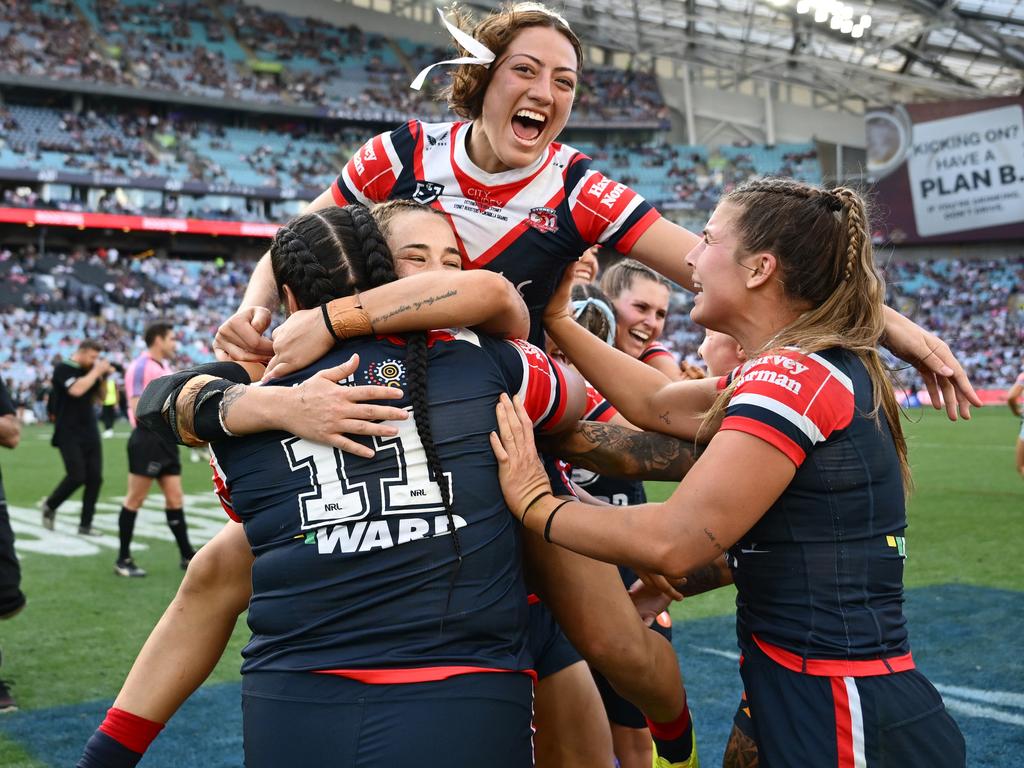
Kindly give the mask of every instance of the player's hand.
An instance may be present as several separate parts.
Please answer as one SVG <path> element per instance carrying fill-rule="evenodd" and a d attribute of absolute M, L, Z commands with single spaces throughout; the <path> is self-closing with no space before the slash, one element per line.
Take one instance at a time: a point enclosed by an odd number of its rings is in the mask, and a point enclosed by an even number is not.
<path fill-rule="evenodd" d="M 684 380 L 696 380 L 705 378 L 706 374 L 703 369 L 690 363 L 684 359 L 680 364 L 680 371 Z"/>
<path fill-rule="evenodd" d="M 659 587 L 650 585 L 647 579 L 640 577 L 629 589 L 629 594 L 638 613 L 647 627 L 652 626 L 659 614 L 666 610 L 673 600 L 681 600 L 683 596 L 676 592 L 677 597 L 670 596 Z"/>
<path fill-rule="evenodd" d="M 511 401 L 504 392 L 500 397 L 496 410 L 498 433 L 490 432 L 490 439 L 492 448 L 498 461 L 499 479 L 508 506 L 517 519 L 521 520 L 528 504 L 544 492 L 551 493 L 551 486 L 537 452 L 533 435 L 533 424 L 517 396 Z"/>
<path fill-rule="evenodd" d="M 982 407 L 982 402 L 976 393 L 960 363 L 944 341 L 886 306 L 886 325 L 883 343 L 893 354 L 914 366 L 922 375 L 933 406 L 938 411 L 944 404 L 949 419 L 956 422 L 958 414 L 965 419 L 970 419 L 970 406 Z"/>
<path fill-rule="evenodd" d="M 272 344 L 273 356 L 270 360 L 263 381 L 281 377 L 301 369 L 317 360 L 333 348 L 335 341 L 325 323 L 321 308 L 296 311 L 281 325 L 276 328 L 272 335 Z"/>
<path fill-rule="evenodd" d="M 543 318 L 545 324 L 550 324 L 566 318 L 571 318 L 572 313 L 571 306 L 571 292 L 574 281 L 574 269 L 571 265 L 565 271 L 559 284 L 546 307 Z"/>
<path fill-rule="evenodd" d="M 104 358 L 99 358 L 94 364 L 93 368 L 95 369 L 97 376 L 104 376 L 114 369 L 113 368 L 112 364 Z"/>
<path fill-rule="evenodd" d="M 240 309 L 219 327 L 213 345 L 214 353 L 218 361 L 257 362 L 266 362 L 273 354 L 274 350 L 270 340 L 262 335 L 271 323 L 271 312 L 263 307 L 245 307 Z"/>
<path fill-rule="evenodd" d="M 283 428 L 296 435 L 319 443 L 331 445 L 348 453 L 371 459 L 375 453 L 372 449 L 345 436 L 354 435 L 392 437 L 399 433 L 394 424 L 380 423 L 407 420 L 409 412 L 400 408 L 375 404 L 369 401 L 396 400 L 404 396 L 400 389 L 382 386 L 338 386 L 355 371 L 359 363 L 358 355 L 353 355 L 349 360 L 340 365 L 320 371 L 310 378 L 289 390 L 296 405 L 282 417 Z"/>
<path fill-rule="evenodd" d="M 570 267 L 573 273 L 573 284 L 587 284 L 592 283 L 595 279 L 599 270 L 599 263 L 596 255 L 597 246 L 588 249 L 582 254 L 577 262 Z"/>

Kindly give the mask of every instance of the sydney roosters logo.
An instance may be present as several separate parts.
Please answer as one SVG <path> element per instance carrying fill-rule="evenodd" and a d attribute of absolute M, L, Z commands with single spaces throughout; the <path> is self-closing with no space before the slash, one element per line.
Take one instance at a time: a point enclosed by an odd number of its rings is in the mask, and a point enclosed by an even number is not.
<path fill-rule="evenodd" d="M 558 231 L 557 220 L 557 214 L 554 209 L 547 207 L 536 207 L 530 210 L 528 224 L 535 229 L 543 233 L 552 233 Z"/>

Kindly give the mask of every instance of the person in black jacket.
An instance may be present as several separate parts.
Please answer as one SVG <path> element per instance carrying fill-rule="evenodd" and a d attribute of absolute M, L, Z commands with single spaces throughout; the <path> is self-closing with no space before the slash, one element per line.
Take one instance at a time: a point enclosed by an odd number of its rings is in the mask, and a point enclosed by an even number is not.
<path fill-rule="evenodd" d="M 99 357 L 102 348 L 94 340 L 83 340 L 70 360 L 58 362 L 54 370 L 51 399 L 55 427 L 51 444 L 59 449 L 67 474 L 50 495 L 41 502 L 42 523 L 45 528 L 53 530 L 57 508 L 82 485 L 85 486 L 78 534 L 87 535 L 100 535 L 99 531 L 91 526 L 102 480 L 102 452 L 96 409 L 103 376 L 112 370 L 110 363 Z"/>
<path fill-rule="evenodd" d="M 20 588 L 21 575 L 19 562 L 14 549 L 14 533 L 10 523 L 1 476 L 0 477 L 0 619 L 7 619 L 13 617 L 25 606 L 26 599 Z M 21 432 L 21 425 L 17 418 L 14 405 L 4 383 L 0 380 L 0 446 L 12 449 L 19 444 Z M 0 713 L 17 710 L 17 706 L 6 681 L 0 678 Z"/>

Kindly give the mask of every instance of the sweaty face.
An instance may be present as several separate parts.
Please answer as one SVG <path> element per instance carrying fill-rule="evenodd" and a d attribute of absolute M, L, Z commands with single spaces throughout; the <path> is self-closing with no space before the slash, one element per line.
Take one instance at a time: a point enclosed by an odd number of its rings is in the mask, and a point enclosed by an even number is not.
<path fill-rule="evenodd" d="M 485 171 L 494 172 L 528 166 L 535 161 L 564 128 L 570 114 L 576 87 L 578 65 L 575 51 L 569 40 L 555 29 L 542 27 L 526 27 L 514 38 L 503 55 L 496 62 L 484 98 L 481 118 L 474 123 L 471 153 L 474 161 Z"/>
<path fill-rule="evenodd" d="M 612 299 L 616 320 L 615 347 L 633 357 L 639 357 L 648 344 L 658 339 L 663 331 L 669 303 L 669 289 L 660 283 L 649 279 L 636 277 L 631 286 L 626 289 L 617 297 Z"/>
<path fill-rule="evenodd" d="M 752 272 L 741 263 L 741 250 L 735 228 L 735 222 L 741 212 L 735 204 L 721 203 L 715 210 L 702 235 L 702 239 L 687 256 L 686 261 L 693 266 L 693 281 L 697 290 L 690 316 L 696 322 L 704 327 L 729 333 L 729 318 L 742 309 L 747 296 L 746 281 Z"/>
<path fill-rule="evenodd" d="M 396 272 L 400 279 L 417 273 L 444 269 L 461 270 L 461 258 L 452 229 L 444 218 L 435 214 L 413 210 L 399 213 L 392 218 L 388 227 L 387 243 L 394 257 Z"/>

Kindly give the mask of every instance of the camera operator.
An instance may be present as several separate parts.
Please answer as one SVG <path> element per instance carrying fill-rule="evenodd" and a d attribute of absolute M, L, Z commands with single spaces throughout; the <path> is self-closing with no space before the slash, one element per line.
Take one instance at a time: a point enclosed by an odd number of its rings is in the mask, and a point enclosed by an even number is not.
<path fill-rule="evenodd" d="M 113 369 L 108 361 L 99 357 L 102 348 L 96 341 L 83 340 L 70 360 L 62 361 L 56 365 L 53 376 L 51 400 L 55 421 L 51 444 L 59 449 L 67 474 L 51 494 L 41 502 L 42 522 L 45 528 L 53 531 L 56 512 L 62 503 L 81 486 L 85 485 L 79 528 L 79 535 L 101 535 L 100 531 L 91 526 L 102 480 L 102 450 L 96 410 L 102 387 L 101 379 Z"/>

